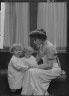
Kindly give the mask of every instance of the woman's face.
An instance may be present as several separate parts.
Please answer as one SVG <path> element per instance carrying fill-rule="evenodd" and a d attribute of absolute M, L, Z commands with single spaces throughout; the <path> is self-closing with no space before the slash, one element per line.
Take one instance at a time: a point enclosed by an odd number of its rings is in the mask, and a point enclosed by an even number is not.
<path fill-rule="evenodd" d="M 38 39 L 35 39 L 34 41 L 34 45 L 35 43 L 38 48 L 41 44 L 42 42 L 42 40 Z"/>

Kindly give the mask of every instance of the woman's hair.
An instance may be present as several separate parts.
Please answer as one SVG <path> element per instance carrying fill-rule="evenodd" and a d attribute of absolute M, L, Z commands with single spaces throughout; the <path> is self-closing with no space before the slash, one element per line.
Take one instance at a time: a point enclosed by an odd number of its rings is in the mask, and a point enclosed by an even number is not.
<path fill-rule="evenodd" d="M 15 49 L 18 47 L 21 49 L 23 49 L 22 45 L 20 44 L 16 44 L 16 43 L 12 45 L 9 50 L 11 54 L 12 53 L 13 54 Z"/>
<path fill-rule="evenodd" d="M 31 55 L 34 51 L 32 47 L 30 46 L 26 46 L 23 51 L 23 54 L 24 56 L 27 51 L 31 53 Z"/>
<path fill-rule="evenodd" d="M 47 38 L 46 31 L 42 29 L 37 29 L 35 30 L 31 32 L 30 32 L 29 36 L 31 37 L 29 38 L 33 38 L 36 39 L 37 38 L 45 41 Z"/>

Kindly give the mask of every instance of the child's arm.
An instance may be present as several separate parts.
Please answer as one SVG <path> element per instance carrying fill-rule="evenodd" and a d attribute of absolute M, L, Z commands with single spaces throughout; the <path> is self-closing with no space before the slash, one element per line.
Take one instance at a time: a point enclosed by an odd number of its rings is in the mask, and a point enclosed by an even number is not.
<path fill-rule="evenodd" d="M 36 58 L 32 56 L 32 62 L 29 62 L 25 61 L 25 65 L 26 65 L 30 68 L 39 68 L 39 65 L 37 63 Z"/>
<path fill-rule="evenodd" d="M 17 70 L 20 71 L 24 70 L 23 71 L 28 69 L 28 66 L 24 66 L 23 64 L 18 63 L 16 64 L 12 61 L 10 61 L 11 65 Z M 22 63 L 23 63 L 23 62 L 22 61 Z"/>
<path fill-rule="evenodd" d="M 30 68 L 39 68 L 39 66 L 36 62 L 36 64 L 31 64 L 27 62 L 24 64 L 26 65 Z"/>

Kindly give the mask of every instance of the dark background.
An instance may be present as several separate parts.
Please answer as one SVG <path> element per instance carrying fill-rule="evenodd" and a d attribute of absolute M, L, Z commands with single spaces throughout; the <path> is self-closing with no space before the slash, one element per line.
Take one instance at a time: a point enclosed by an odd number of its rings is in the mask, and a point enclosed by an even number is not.
<path fill-rule="evenodd" d="M 31 1 L 36 2 L 47 2 L 47 0 L 1 0 L 1 2 L 33 2 Z M 54 2 L 68 2 L 69 0 L 54 0 Z M 51 1 L 53 0 L 49 0 Z"/>

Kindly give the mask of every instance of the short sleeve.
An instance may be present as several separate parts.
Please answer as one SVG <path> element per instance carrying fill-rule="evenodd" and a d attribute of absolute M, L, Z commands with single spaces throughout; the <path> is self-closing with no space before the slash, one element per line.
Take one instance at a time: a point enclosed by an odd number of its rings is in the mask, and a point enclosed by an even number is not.
<path fill-rule="evenodd" d="M 48 60 L 51 60 L 56 58 L 57 56 L 57 51 L 55 47 L 51 46 L 49 46 L 46 50 L 46 56 Z"/>

